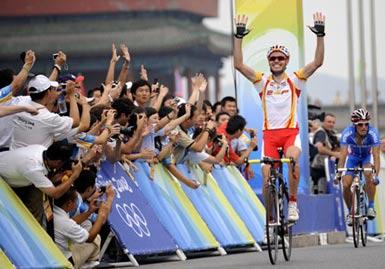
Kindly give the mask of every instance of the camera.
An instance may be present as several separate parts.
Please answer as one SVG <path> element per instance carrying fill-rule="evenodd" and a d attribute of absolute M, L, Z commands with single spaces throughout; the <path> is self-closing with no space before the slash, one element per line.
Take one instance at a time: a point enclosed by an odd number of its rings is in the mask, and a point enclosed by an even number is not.
<path fill-rule="evenodd" d="M 313 110 L 321 110 L 321 107 L 314 105 L 309 104 L 308 107 L 308 120 L 315 120 L 317 119 L 323 122 L 325 117 L 325 112 L 319 113 L 318 113 Z"/>
<path fill-rule="evenodd" d="M 59 55 L 59 53 L 55 53 L 53 54 L 52 55 L 54 61 Z"/>
<path fill-rule="evenodd" d="M 120 130 L 120 134 L 121 134 L 127 137 L 131 137 L 133 134 L 133 133 L 135 126 L 122 127 L 121 125 Z M 118 133 L 117 135 L 111 136 L 115 139 L 119 137 Z"/>
<path fill-rule="evenodd" d="M 222 144 L 221 140 L 223 139 L 223 135 L 219 134 L 217 134 L 213 139 L 213 141 L 214 143 L 220 145 L 218 146 L 222 146 Z"/>

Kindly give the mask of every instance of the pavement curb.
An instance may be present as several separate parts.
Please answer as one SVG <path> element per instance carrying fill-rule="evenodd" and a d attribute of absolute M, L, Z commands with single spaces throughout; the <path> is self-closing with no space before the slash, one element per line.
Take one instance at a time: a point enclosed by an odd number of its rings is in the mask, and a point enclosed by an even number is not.
<path fill-rule="evenodd" d="M 293 236 L 292 246 L 295 248 L 307 247 L 314 246 L 322 245 L 335 244 L 341 244 L 345 242 L 346 236 L 345 232 L 328 232 L 326 233 L 317 233 L 307 234 L 297 235 Z"/>

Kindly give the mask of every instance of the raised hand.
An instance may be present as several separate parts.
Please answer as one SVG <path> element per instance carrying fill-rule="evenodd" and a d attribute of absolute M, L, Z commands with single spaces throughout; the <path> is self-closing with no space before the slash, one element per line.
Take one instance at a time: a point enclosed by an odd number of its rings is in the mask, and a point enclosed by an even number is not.
<path fill-rule="evenodd" d="M 66 93 L 70 96 L 75 94 L 76 86 L 76 82 L 69 80 L 66 83 L 66 87 L 65 89 Z"/>
<path fill-rule="evenodd" d="M 164 97 L 165 96 L 167 95 L 169 91 L 168 87 L 167 87 L 162 84 L 160 87 L 159 94 L 159 95 Z"/>
<path fill-rule="evenodd" d="M 143 64 L 141 65 L 140 78 L 146 81 L 148 81 L 148 76 L 147 71 L 144 66 Z"/>
<path fill-rule="evenodd" d="M 115 118 L 116 112 L 117 114 L 116 110 L 112 109 L 109 109 L 106 113 L 106 125 L 111 125 L 113 122 Z"/>
<path fill-rule="evenodd" d="M 204 74 L 198 73 L 200 74 L 197 74 L 193 77 L 191 78 L 192 84 L 192 88 L 195 89 L 200 90 L 198 91 L 204 92 L 206 89 L 207 85 L 207 81 L 203 75 Z"/>
<path fill-rule="evenodd" d="M 185 115 L 187 115 L 188 119 L 191 115 L 191 104 L 187 103 L 185 106 Z"/>
<path fill-rule="evenodd" d="M 122 54 L 122 56 L 126 62 L 126 63 L 130 63 L 131 59 L 130 55 L 128 51 L 128 47 L 124 44 L 121 44 L 120 47 Z"/>
<path fill-rule="evenodd" d="M 235 19 L 236 32 L 235 32 L 234 36 L 237 38 L 241 39 L 248 34 L 251 30 L 246 28 L 248 19 L 249 18 L 245 15 L 237 15 L 237 16 Z"/>
<path fill-rule="evenodd" d="M 319 37 L 321 37 L 325 36 L 325 16 L 320 12 L 315 12 L 317 13 L 313 14 L 314 26 L 308 26 L 311 31 Z"/>
<path fill-rule="evenodd" d="M 216 122 L 211 120 L 210 119 L 207 123 L 206 127 L 211 130 L 216 127 Z"/>
<path fill-rule="evenodd" d="M 36 59 L 35 54 L 32 50 L 28 50 L 26 53 L 24 60 L 25 64 L 30 66 L 31 67 L 32 67 Z"/>
<path fill-rule="evenodd" d="M 112 45 L 112 53 L 111 62 L 115 62 L 114 63 L 118 62 L 118 61 L 120 58 L 121 57 L 117 55 L 117 51 L 114 42 Z"/>
<path fill-rule="evenodd" d="M 61 51 L 60 50 L 57 54 L 57 56 L 54 61 L 55 63 L 56 64 L 60 66 L 62 66 L 66 63 L 67 57 L 65 53 Z"/>

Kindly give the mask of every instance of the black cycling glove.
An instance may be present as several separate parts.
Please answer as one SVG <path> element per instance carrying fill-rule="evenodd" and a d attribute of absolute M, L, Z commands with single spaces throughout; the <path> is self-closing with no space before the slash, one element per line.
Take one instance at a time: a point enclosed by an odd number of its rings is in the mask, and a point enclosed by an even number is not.
<path fill-rule="evenodd" d="M 312 26 L 308 26 L 311 31 L 317 35 L 317 37 L 321 37 L 325 36 L 325 26 L 323 21 L 316 21 L 315 20 L 313 28 Z"/>
<path fill-rule="evenodd" d="M 238 23 L 236 26 L 236 33 L 233 35 L 237 38 L 241 39 L 249 33 L 251 31 L 248 29 L 246 29 L 246 24 L 242 23 Z"/>

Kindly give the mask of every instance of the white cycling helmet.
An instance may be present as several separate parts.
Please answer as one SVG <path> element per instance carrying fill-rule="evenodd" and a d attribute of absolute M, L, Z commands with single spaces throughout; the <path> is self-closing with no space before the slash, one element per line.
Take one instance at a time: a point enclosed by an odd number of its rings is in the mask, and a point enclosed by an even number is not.
<path fill-rule="evenodd" d="M 274 52 L 280 52 L 284 54 L 288 59 L 290 56 L 289 50 L 284 46 L 282 45 L 275 45 L 271 47 L 270 48 L 267 53 L 267 57 L 268 59 L 270 55 Z"/>
<path fill-rule="evenodd" d="M 371 117 L 368 111 L 364 108 L 360 108 L 355 110 L 351 113 L 351 119 L 352 123 L 356 123 L 365 121 L 366 122 L 370 121 Z"/>

